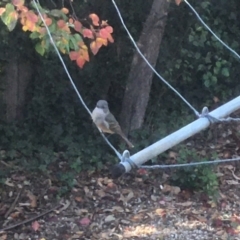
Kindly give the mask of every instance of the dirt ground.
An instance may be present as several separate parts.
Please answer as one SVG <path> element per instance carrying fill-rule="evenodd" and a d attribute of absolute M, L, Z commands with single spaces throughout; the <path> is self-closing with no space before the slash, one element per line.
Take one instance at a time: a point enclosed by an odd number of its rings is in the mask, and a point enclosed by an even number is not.
<path fill-rule="evenodd" d="M 234 162 L 214 166 L 219 182 L 219 190 L 216 201 L 201 192 L 188 189 L 181 189 L 177 186 L 171 186 L 168 180 L 171 173 L 167 170 L 141 170 L 133 171 L 117 179 L 112 179 L 108 167 L 98 172 L 85 172 L 75 177 L 75 183 L 71 190 L 61 198 L 56 197 L 60 187 L 53 175 L 42 175 L 38 173 L 32 173 L 12 170 L 6 180 L 0 184 L 0 240 L 11 240 L 15 239 L 32 240 L 51 240 L 96 239 L 100 240 L 109 239 L 113 240 L 124 239 L 162 239 L 166 240 L 175 239 L 191 240 L 198 239 L 212 239 L 235 240 L 240 239 L 240 197 L 239 182 L 240 178 L 239 163 Z M 198 139 L 188 141 L 188 145 L 198 149 L 202 154 L 207 149 L 216 149 L 219 158 L 229 158 L 238 156 L 240 143 L 238 137 L 230 131 L 218 135 L 217 140 L 212 145 Z M 12 167 L 8 162 L 0 161 L 0 167 L 2 170 Z M 169 157 L 177 156 L 177 153 L 169 152 Z"/>

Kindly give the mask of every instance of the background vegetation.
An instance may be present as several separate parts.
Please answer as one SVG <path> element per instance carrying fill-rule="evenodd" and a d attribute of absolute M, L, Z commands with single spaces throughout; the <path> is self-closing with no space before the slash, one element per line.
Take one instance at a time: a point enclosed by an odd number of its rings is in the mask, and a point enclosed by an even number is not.
<path fill-rule="evenodd" d="M 52 171 L 49 167 L 56 161 L 67 160 L 68 164 L 64 174 L 57 174 L 60 180 L 69 180 L 72 173 L 91 168 L 100 168 L 107 162 L 113 164 L 117 159 L 102 139 L 72 88 L 62 66 L 54 53 L 42 58 L 35 52 L 33 44 L 27 35 L 18 29 L 10 33 L 0 21 L 0 79 L 4 76 L 6 69 L 6 62 L 12 55 L 24 61 L 30 61 L 34 67 L 33 75 L 27 91 L 27 102 L 23 118 L 10 123 L 4 121 L 4 106 L 0 106 L 0 139 L 1 159 L 16 161 L 23 168 L 34 170 Z M 170 10 L 156 68 L 158 72 L 172 84 L 198 111 L 204 106 L 215 107 L 217 97 L 219 105 L 239 95 L 240 86 L 237 79 L 240 74 L 239 61 L 218 42 L 214 38 L 201 24 L 187 6 L 183 3 L 178 7 L 172 3 Z M 74 5 L 75 13 L 80 16 L 93 11 L 104 19 L 108 19 L 114 30 L 115 43 L 101 49 L 97 56 L 81 70 L 66 58 L 65 62 L 79 90 L 90 109 L 94 109 L 96 101 L 107 96 L 110 101 L 110 108 L 118 119 L 119 112 L 134 50 L 133 46 L 128 38 L 110 1 L 89 0 L 84 3 Z M 194 119 L 194 115 L 183 102 L 156 77 L 154 77 L 150 100 L 148 105 L 143 128 L 130 133 L 136 147 L 134 152 L 165 136 Z M 239 18 L 240 1 L 236 0 L 206 0 L 202 1 L 191 1 L 193 5 L 204 20 L 222 40 L 238 52 L 240 52 L 239 39 L 240 39 Z M 139 0 L 137 5 L 135 1 L 122 0 L 117 2 L 128 27 L 136 41 L 139 36 L 151 5 L 151 1 Z M 111 136 L 110 140 L 121 149 L 124 149 L 117 136 Z M 5 87 L 0 80 L 0 98 Z M 0 172 L 0 177 L 5 176 L 6 172 Z"/>

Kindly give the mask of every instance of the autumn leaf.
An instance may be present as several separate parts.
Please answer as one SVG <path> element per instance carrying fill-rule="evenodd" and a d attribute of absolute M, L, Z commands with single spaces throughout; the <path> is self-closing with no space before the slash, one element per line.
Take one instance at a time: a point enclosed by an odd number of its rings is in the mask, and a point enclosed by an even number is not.
<path fill-rule="evenodd" d="M 102 29 L 99 31 L 99 36 L 105 39 L 108 39 L 109 42 L 113 43 L 114 41 L 110 33 L 108 32 L 113 30 L 110 28 L 112 27 L 108 28 L 107 27 Z"/>
<path fill-rule="evenodd" d="M 7 10 L 4 8 L 0 8 L 0 16 Z"/>
<path fill-rule="evenodd" d="M 34 231 L 38 231 L 40 227 L 40 223 L 39 225 L 38 221 L 34 221 L 32 224 L 32 228 Z"/>
<path fill-rule="evenodd" d="M 114 42 L 114 39 L 113 39 L 111 34 L 109 34 L 108 37 L 108 41 L 112 43 Z"/>
<path fill-rule="evenodd" d="M 97 46 L 99 49 L 102 45 L 107 46 L 108 42 L 107 44 L 107 39 L 99 38 L 96 39 Z"/>
<path fill-rule="evenodd" d="M 74 24 L 74 29 L 79 32 L 80 32 L 81 28 L 82 28 L 82 24 L 78 21 L 75 21 Z"/>
<path fill-rule="evenodd" d="M 94 38 L 93 33 L 90 29 L 84 29 L 83 32 L 83 36 L 88 38 L 93 39 Z"/>
<path fill-rule="evenodd" d="M 88 49 L 80 49 L 80 54 L 83 58 L 85 60 L 89 62 L 89 58 Z"/>
<path fill-rule="evenodd" d="M 30 206 L 33 208 L 37 207 L 37 198 L 31 191 L 27 191 L 27 197 L 29 198 L 30 202 Z"/>
<path fill-rule="evenodd" d="M 69 56 L 71 60 L 72 61 L 77 60 L 77 59 L 79 56 L 78 52 L 74 51 L 71 51 L 69 54 Z"/>
<path fill-rule="evenodd" d="M 57 22 L 57 26 L 61 29 L 65 27 L 66 26 L 66 22 L 63 20 L 58 20 Z"/>
<path fill-rule="evenodd" d="M 104 26 L 108 26 L 108 25 L 107 21 L 102 20 L 101 24 L 102 28 Z"/>
<path fill-rule="evenodd" d="M 178 5 L 179 6 L 182 1 L 183 0 L 175 0 L 176 5 Z"/>
<path fill-rule="evenodd" d="M 106 39 L 108 38 L 109 32 L 105 30 L 107 29 L 103 28 L 99 31 L 99 36 Z"/>
<path fill-rule="evenodd" d="M 112 32 L 113 34 L 113 28 L 110 26 L 106 26 L 105 29 L 107 32 L 111 34 Z"/>
<path fill-rule="evenodd" d="M 26 0 L 12 0 L 13 5 L 17 7 L 23 6 L 25 1 Z"/>
<path fill-rule="evenodd" d="M 91 50 L 94 55 L 96 55 L 99 50 L 98 43 L 97 45 L 96 41 L 92 41 L 94 42 L 91 42 L 90 47 Z"/>
<path fill-rule="evenodd" d="M 87 50 L 88 48 L 83 41 L 80 41 L 78 44 L 82 49 Z"/>
<path fill-rule="evenodd" d="M 18 9 L 19 10 L 23 13 L 25 13 L 29 11 L 27 7 L 25 6 L 19 6 Z"/>
<path fill-rule="evenodd" d="M 83 58 L 79 57 L 76 62 L 77 62 L 77 64 L 80 68 L 84 68 L 83 67 L 85 63 L 86 62 Z"/>
<path fill-rule="evenodd" d="M 99 26 L 99 17 L 95 14 L 90 14 L 89 16 L 91 19 L 94 26 Z"/>
<path fill-rule="evenodd" d="M 149 172 L 145 169 L 140 168 L 142 169 L 137 170 L 137 173 L 141 175 L 147 175 L 148 173 Z"/>
<path fill-rule="evenodd" d="M 91 220 L 89 218 L 85 217 L 86 218 L 83 218 L 79 221 L 82 226 L 88 226 L 90 224 Z"/>
<path fill-rule="evenodd" d="M 6 11 L 3 12 L 1 16 L 1 18 L 4 23 L 8 28 L 9 31 L 11 31 L 15 28 L 18 18 L 18 14 L 15 10 L 11 11 L 13 10 L 9 7 L 9 9 L 6 8 Z"/>
<path fill-rule="evenodd" d="M 27 19 L 33 23 L 37 23 L 38 19 L 38 16 L 32 11 L 28 11 L 26 14 Z"/>
<path fill-rule="evenodd" d="M 69 12 L 70 11 L 66 8 L 62 8 L 61 10 L 64 14 L 68 14 Z"/>
<path fill-rule="evenodd" d="M 45 19 L 44 19 L 47 26 L 50 26 L 52 23 L 52 19 L 51 18 L 47 18 Z"/>

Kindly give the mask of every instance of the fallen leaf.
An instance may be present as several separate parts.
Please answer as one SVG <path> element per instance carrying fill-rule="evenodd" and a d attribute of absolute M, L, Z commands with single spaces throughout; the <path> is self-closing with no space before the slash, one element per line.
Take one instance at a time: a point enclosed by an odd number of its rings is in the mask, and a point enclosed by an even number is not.
<path fill-rule="evenodd" d="M 122 207 L 118 206 L 114 206 L 113 208 L 109 209 L 105 209 L 104 212 L 116 212 L 114 211 L 119 212 L 124 212 L 124 209 Z"/>
<path fill-rule="evenodd" d="M 62 207 L 59 209 L 55 211 L 58 213 L 59 213 L 67 209 L 70 205 L 71 204 L 70 201 L 66 200 L 66 202 L 61 202 Z"/>
<path fill-rule="evenodd" d="M 115 220 L 115 219 L 114 215 L 110 215 L 105 218 L 105 222 L 111 222 Z"/>
<path fill-rule="evenodd" d="M 132 191 L 130 192 L 129 193 L 125 199 L 126 203 L 127 202 L 133 198 L 134 197 L 134 193 Z"/>
<path fill-rule="evenodd" d="M 5 185 L 12 187 L 14 187 L 14 184 L 12 183 L 10 178 L 7 178 L 5 182 L 4 181 Z"/>
<path fill-rule="evenodd" d="M 82 226 L 88 226 L 90 224 L 91 220 L 89 218 L 85 217 L 86 218 L 83 218 L 79 221 Z"/>
<path fill-rule="evenodd" d="M 171 193 L 175 195 L 176 195 L 182 190 L 180 188 L 176 186 L 172 186 L 165 184 L 164 185 L 162 191 L 162 192 L 167 193 Z"/>
<path fill-rule="evenodd" d="M 129 225 L 131 222 L 128 220 L 121 219 L 120 221 L 122 224 Z"/>
<path fill-rule="evenodd" d="M 75 197 L 75 201 L 80 202 L 84 201 L 83 200 L 82 197 Z"/>
<path fill-rule="evenodd" d="M 178 153 L 176 152 L 170 151 L 168 155 L 169 157 L 170 158 L 176 160 L 177 156 L 178 158 Z"/>
<path fill-rule="evenodd" d="M 157 215 L 162 216 L 166 215 L 166 210 L 164 209 L 159 208 L 155 210 L 155 212 Z"/>
<path fill-rule="evenodd" d="M 240 183 L 238 181 L 232 180 L 226 180 L 226 183 L 230 185 L 238 185 Z"/>
<path fill-rule="evenodd" d="M 187 207 L 192 205 L 192 202 L 188 201 L 186 202 L 180 203 L 176 203 L 176 205 L 180 206 Z"/>
<path fill-rule="evenodd" d="M 22 212 L 17 212 L 19 211 L 15 212 L 14 212 L 10 214 L 11 218 L 15 219 L 19 217 L 21 213 Z"/>
<path fill-rule="evenodd" d="M 96 193 L 99 197 L 104 198 L 102 197 L 106 196 L 106 194 L 101 188 L 100 190 L 96 190 Z"/>
<path fill-rule="evenodd" d="M 40 223 L 39 225 L 38 221 L 34 221 L 32 224 L 32 228 L 34 231 L 38 231 L 40 227 Z"/>
<path fill-rule="evenodd" d="M 30 201 L 30 205 L 32 208 L 36 208 L 37 206 L 37 198 L 31 191 L 27 191 L 27 197 L 28 197 Z"/>
<path fill-rule="evenodd" d="M 2 234 L 4 235 L 0 236 L 0 240 L 7 240 L 7 234 Z"/>

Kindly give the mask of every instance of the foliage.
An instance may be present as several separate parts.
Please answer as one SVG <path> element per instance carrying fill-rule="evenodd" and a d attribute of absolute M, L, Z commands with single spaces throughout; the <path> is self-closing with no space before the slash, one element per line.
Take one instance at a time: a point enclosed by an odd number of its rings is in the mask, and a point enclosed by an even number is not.
<path fill-rule="evenodd" d="M 87 169 L 97 167 L 101 168 L 106 162 L 112 165 L 116 160 L 115 156 L 92 125 L 91 120 L 81 105 L 68 81 L 62 68 L 55 56 L 50 53 L 44 58 L 37 58 L 30 49 L 25 32 L 13 31 L 1 44 L 0 55 L 5 54 L 6 50 L 18 51 L 23 48 L 19 58 L 35 60 L 36 71 L 28 90 L 28 99 L 26 116 L 23 121 L 11 125 L 1 124 L 0 134 L 1 138 L 1 150 L 6 150 L 4 160 L 17 160 L 21 166 L 30 170 L 37 169 L 44 171 L 56 171 L 52 168 L 52 164 L 68 163 L 67 167 L 58 169 L 56 176 L 58 181 L 71 185 L 75 174 Z M 171 6 L 166 28 L 159 55 L 157 70 L 199 111 L 205 105 L 212 107 L 214 103 L 213 99 L 215 96 L 223 102 L 232 98 L 239 93 L 240 89 L 237 77 L 240 73 L 239 62 L 212 37 L 186 6 L 183 2 L 179 7 Z M 103 49 L 80 71 L 68 61 L 65 61 L 70 72 L 87 105 L 92 110 L 98 98 L 106 98 L 110 100 L 113 113 L 118 117 L 121 107 L 122 97 L 134 50 L 127 36 L 111 3 L 91 0 L 84 11 L 78 10 L 85 7 L 76 4 L 75 11 L 83 15 L 92 11 L 113 23 L 115 43 Z M 132 139 L 136 147 L 135 151 L 139 150 L 158 140 L 194 119 L 194 115 L 179 98 L 154 76 L 153 85 L 143 128 L 131 133 Z M 239 53 L 239 43 L 234 40 L 239 38 L 238 16 L 236 12 L 238 1 L 234 0 L 227 1 L 219 1 L 216 5 L 211 1 L 193 1 L 194 6 L 203 18 L 218 35 Z M 131 2 L 124 0 L 118 3 L 125 21 L 136 41 L 141 31 L 144 20 L 151 3 L 150 1 Z M 195 186 L 200 188 L 208 185 L 203 182 L 214 182 L 214 173 L 207 169 L 191 168 L 177 174 L 179 181 L 189 182 L 184 174 L 189 174 L 191 179 L 197 179 L 198 172 L 201 185 Z M 66 34 L 57 24 L 61 17 L 53 16 L 51 11 L 45 15 L 51 19 L 59 35 Z M 183 163 L 188 157 L 191 161 L 200 160 L 194 153 L 181 153 Z M 87 47 L 93 39 L 85 37 L 75 30 L 73 26 L 69 26 L 70 31 L 81 36 Z M 110 141 L 119 149 L 119 140 L 117 136 L 111 136 Z M 80 22 L 88 29 L 89 20 L 93 26 L 91 18 Z M 65 20 L 70 22 L 68 15 L 59 11 L 69 19 Z M 99 29 L 94 25 L 94 31 Z M 1 27 L 1 33 L 6 30 Z M 44 40 L 37 38 L 36 42 Z M 59 45 L 63 44 L 59 38 Z M 191 176 L 192 171 L 196 176 Z M 17 23 L 16 28 L 21 26 Z M 16 40 L 15 45 L 11 42 Z M 33 8 L 29 11 L 35 12 Z"/>
<path fill-rule="evenodd" d="M 215 196 L 217 192 L 218 188 L 218 185 L 217 176 L 214 171 L 214 168 L 210 165 L 200 165 L 196 167 L 189 167 L 181 168 L 175 171 L 175 172 L 171 177 L 171 181 L 175 184 L 176 184 L 182 188 L 192 189 L 197 190 L 201 190 L 205 192 L 209 195 L 211 196 Z M 178 155 L 177 162 L 180 164 L 184 163 L 204 161 L 204 160 L 201 155 L 200 157 L 195 150 L 190 150 L 184 147 L 182 147 L 179 152 Z"/>
<path fill-rule="evenodd" d="M 98 16 L 92 12 L 86 20 L 80 22 L 79 20 L 66 16 L 70 12 L 67 8 L 48 10 L 44 9 L 40 5 L 36 3 L 38 9 L 40 9 L 44 22 L 48 27 L 59 50 L 65 54 L 69 54 L 69 56 L 72 61 L 76 61 L 77 65 L 82 68 L 86 61 L 89 62 L 89 51 L 87 46 L 83 39 L 84 38 L 89 39 L 90 47 L 93 54 L 96 55 L 99 50 L 102 46 L 107 46 L 109 42 L 113 42 L 112 34 L 113 28 L 108 25 L 107 21 L 100 21 Z M 7 3 L 5 7 L 0 8 L 0 15 L 2 20 L 7 27 L 9 31 L 13 31 L 19 19 L 22 26 L 22 30 L 31 32 L 30 38 L 39 40 L 35 47 L 36 51 L 41 55 L 44 55 L 46 51 L 51 50 L 51 40 L 50 40 L 44 24 L 40 16 L 35 13 L 37 8 L 34 3 L 32 3 L 31 10 L 25 6 L 24 7 L 25 0 L 12 0 L 12 3 Z M 88 27 L 83 26 L 88 24 Z"/>

